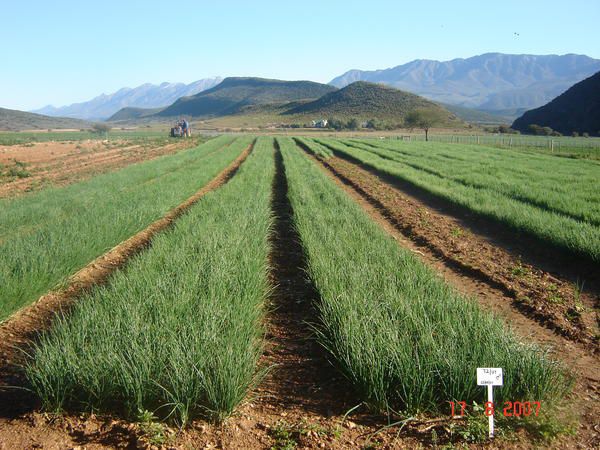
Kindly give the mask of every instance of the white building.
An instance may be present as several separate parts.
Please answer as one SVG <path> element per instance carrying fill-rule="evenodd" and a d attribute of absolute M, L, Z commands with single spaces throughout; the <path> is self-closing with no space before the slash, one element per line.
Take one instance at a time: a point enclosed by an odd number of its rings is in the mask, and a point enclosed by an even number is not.
<path fill-rule="evenodd" d="M 318 121 L 313 120 L 312 123 L 312 127 L 321 128 L 326 128 L 328 123 L 329 122 L 325 119 L 322 119 Z"/>

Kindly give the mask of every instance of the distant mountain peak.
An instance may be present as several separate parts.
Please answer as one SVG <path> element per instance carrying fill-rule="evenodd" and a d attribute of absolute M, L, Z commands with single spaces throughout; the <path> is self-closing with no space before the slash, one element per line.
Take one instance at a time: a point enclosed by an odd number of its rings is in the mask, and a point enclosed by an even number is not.
<path fill-rule="evenodd" d="M 221 77 L 217 77 L 198 80 L 190 84 L 163 82 L 158 85 L 150 83 L 145 83 L 134 88 L 124 87 L 110 94 L 103 93 L 88 101 L 82 102 L 60 107 L 49 105 L 31 112 L 57 117 L 66 117 L 93 120 L 101 120 L 109 118 L 118 111 L 125 107 L 138 108 L 162 108 L 171 104 L 181 97 L 193 95 L 210 88 L 221 82 Z"/>
<path fill-rule="evenodd" d="M 556 96 L 572 85 L 600 70 L 600 61 L 584 55 L 573 54 L 559 55 L 519 55 L 491 52 L 467 58 L 458 58 L 447 61 L 419 59 L 394 67 L 369 71 L 351 70 L 332 80 L 330 84 L 337 87 L 343 87 L 355 81 L 369 81 L 383 83 L 442 103 L 494 111 L 513 110 L 540 106 Z"/>

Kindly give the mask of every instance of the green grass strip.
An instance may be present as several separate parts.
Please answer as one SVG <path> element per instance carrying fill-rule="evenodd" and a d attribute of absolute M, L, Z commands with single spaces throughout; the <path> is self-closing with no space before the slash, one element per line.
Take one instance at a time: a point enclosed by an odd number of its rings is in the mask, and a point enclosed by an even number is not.
<path fill-rule="evenodd" d="M 268 292 L 267 259 L 269 248 L 268 235 L 271 224 L 270 198 L 274 169 L 272 138 L 259 138 L 254 150 L 227 184 L 205 196 L 175 223 L 173 228 L 154 239 L 152 247 L 132 260 L 125 270 L 115 273 L 108 284 L 80 298 L 69 317 L 57 319 L 55 326 L 42 337 L 26 370 L 32 388 L 41 398 L 46 409 L 55 410 L 65 409 L 111 411 L 135 418 L 140 411 L 151 411 L 163 418 L 169 417 L 182 424 L 199 415 L 219 419 L 229 415 L 246 394 L 256 377 L 258 360 L 262 349 L 264 300 Z"/>
<path fill-rule="evenodd" d="M 504 386 L 495 390 L 496 401 L 511 400 L 539 401 L 560 397 L 570 388 L 570 378 L 559 364 L 551 360 L 546 353 L 533 345 L 520 342 L 502 322 L 480 308 L 476 302 L 459 294 L 408 251 L 402 248 L 288 139 L 280 139 L 289 186 L 289 197 L 294 210 L 294 219 L 308 257 L 309 273 L 323 298 L 317 306 L 319 313 L 318 338 L 362 398 L 375 410 L 384 411 L 447 413 L 447 401 L 484 402 L 485 390 L 476 385 L 476 367 L 502 367 L 505 373 Z"/>
<path fill-rule="evenodd" d="M 38 296 L 57 286 L 82 267 L 111 248 L 140 231 L 187 199 L 229 165 L 251 142 L 251 138 L 220 137 L 193 149 L 131 166 L 62 188 L 49 189 L 11 200 L 0 200 L 0 302 L 0 320 L 7 318 L 11 313 L 35 300 Z"/>

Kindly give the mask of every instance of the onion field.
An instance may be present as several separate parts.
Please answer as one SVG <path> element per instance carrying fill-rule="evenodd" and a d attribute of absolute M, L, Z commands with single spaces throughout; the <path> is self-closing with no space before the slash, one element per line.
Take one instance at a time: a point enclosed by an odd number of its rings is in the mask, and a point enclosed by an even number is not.
<path fill-rule="evenodd" d="M 189 197 L 232 162 L 251 142 L 250 138 L 219 137 L 191 151 L 135 165 L 65 188 L 49 189 L 21 198 L 0 200 L 0 208 L 3 213 L 0 217 L 0 320 L 7 318 L 11 313 L 30 303 L 43 293 L 65 281 L 72 274 L 106 251 L 147 226 Z"/>
<path fill-rule="evenodd" d="M 300 365 L 321 355 L 351 403 L 343 404 L 346 412 L 362 406 L 383 428 L 393 417 L 435 421 L 448 414 L 448 402 L 483 403 L 483 388 L 476 383 L 477 367 L 504 368 L 504 384 L 495 388 L 496 402 L 534 401 L 551 404 L 571 395 L 575 374 L 545 344 L 514 330 L 507 319 L 486 309 L 473 290 L 467 293 L 455 286 L 456 279 L 441 277 L 434 266 L 393 236 L 321 163 L 336 156 L 398 179 L 527 236 L 600 264 L 600 166 L 595 162 L 475 146 L 434 143 L 298 137 L 234 135 L 214 138 L 195 148 L 128 167 L 62 188 L 47 189 L 0 203 L 0 320 L 9 323 L 40 296 L 68 285 L 71 276 L 98 257 L 160 219 L 238 163 L 225 181 L 202 195 L 143 248 L 74 299 L 69 310 L 60 310 L 26 347 L 20 368 L 25 389 L 34 395 L 43 410 L 61 414 L 97 413 L 133 422 L 148 411 L 155 420 L 185 428 L 197 421 L 225 423 L 273 409 L 281 419 L 279 408 L 294 385 L 262 389 L 266 376 L 275 377 L 285 342 L 273 331 L 272 322 L 296 305 L 273 306 L 272 297 L 279 287 L 293 296 L 311 286 L 314 292 L 302 320 L 310 331 L 309 337 L 292 336 L 303 353 L 280 363 Z M 282 220 L 275 199 L 283 202 L 304 266 L 287 268 L 301 272 L 304 283 L 273 279 L 273 268 L 287 258 L 273 258 L 275 224 Z M 291 410 L 300 415 L 318 409 L 295 403 Z M 319 386 L 305 390 L 318 396 Z M 266 354 L 276 363 L 264 364 Z"/>

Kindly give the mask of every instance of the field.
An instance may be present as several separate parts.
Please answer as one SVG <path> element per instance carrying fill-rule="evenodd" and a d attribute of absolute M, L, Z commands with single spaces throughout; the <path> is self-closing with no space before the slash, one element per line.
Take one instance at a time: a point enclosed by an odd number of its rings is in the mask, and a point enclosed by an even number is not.
<path fill-rule="evenodd" d="M 495 389 L 498 436 L 493 448 L 596 446 L 600 441 L 594 426 L 600 405 L 594 399 L 600 366 L 597 355 L 600 248 L 600 166 L 596 161 L 482 145 L 342 137 L 225 135 L 170 154 L 159 144 L 140 148 L 134 159 L 154 159 L 66 181 L 0 200 L 0 286 L 0 441 L 13 448 L 33 446 L 108 448 L 413 448 L 424 446 L 487 446 L 486 390 L 475 382 L 477 367 L 502 367 L 505 385 Z M 51 164 L 42 144 L 14 147 L 12 155 L 28 160 L 41 173 Z M 68 143 L 63 164 L 77 169 L 83 151 Z M 507 405 L 530 405 L 541 404 L 539 414 L 515 409 L 513 418 L 505 415 Z M 466 414 L 450 413 L 450 402 L 467 405 Z M 92 150 L 112 159 L 111 147 Z M 117 144 L 119 158 L 130 161 Z"/>

